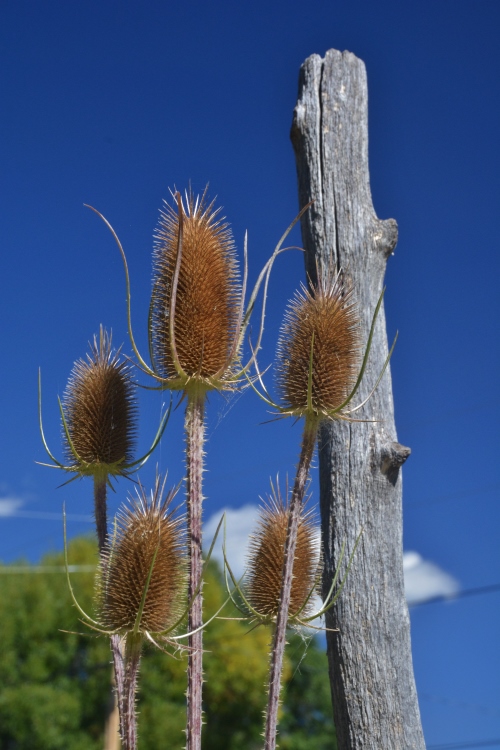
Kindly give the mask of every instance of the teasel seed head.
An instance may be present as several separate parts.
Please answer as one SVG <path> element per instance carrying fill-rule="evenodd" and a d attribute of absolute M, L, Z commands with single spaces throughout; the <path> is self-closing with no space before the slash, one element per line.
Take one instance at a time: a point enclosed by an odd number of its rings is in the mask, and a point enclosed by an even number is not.
<path fill-rule="evenodd" d="M 156 231 L 153 264 L 153 287 L 150 326 L 150 345 L 155 368 L 162 377 L 179 381 L 176 387 L 185 390 L 186 385 L 193 381 L 207 388 L 223 387 L 223 382 L 233 373 L 237 358 L 234 346 L 239 333 L 241 301 L 241 291 L 233 238 L 229 225 L 219 218 L 220 209 L 214 209 L 214 201 L 207 203 L 205 190 L 201 198 L 195 198 L 190 190 L 186 195 L 185 203 L 176 193 L 178 205 L 174 208 L 167 204 L 161 213 L 159 225 Z M 172 322 L 171 319 L 173 293 L 176 297 Z M 181 226 L 183 242 L 178 241 Z M 177 270 L 179 252 L 181 252 L 180 264 Z"/>
<path fill-rule="evenodd" d="M 304 285 L 289 305 L 281 332 L 277 354 L 277 389 L 281 395 L 283 413 L 314 419 L 329 418 L 348 398 L 356 381 L 360 362 L 359 314 L 353 296 L 352 288 L 343 278 L 342 274 L 338 274 L 328 282 L 321 282 L 310 292 Z"/>
<path fill-rule="evenodd" d="M 120 358 L 120 351 L 112 351 L 112 336 L 101 327 L 99 345 L 95 336 L 86 360 L 81 359 L 75 363 L 63 399 L 64 430 L 63 435 L 65 450 L 71 469 L 82 475 L 114 475 L 123 473 L 125 467 L 131 463 L 136 435 L 137 408 L 135 394 L 135 386 L 131 377 L 130 366 Z"/>
<path fill-rule="evenodd" d="M 158 476 L 149 501 L 141 484 L 137 489 L 136 496 L 129 499 L 129 505 L 122 508 L 118 515 L 115 537 L 110 543 L 102 558 L 98 580 L 97 594 L 100 618 L 107 629 L 125 634 L 135 629 L 140 615 L 139 632 L 158 634 L 172 626 L 181 616 L 186 603 L 187 565 L 184 519 L 169 508 L 178 488 L 173 489 L 164 496 L 165 483 Z"/>
<path fill-rule="evenodd" d="M 259 518 L 256 532 L 251 536 L 249 545 L 247 582 L 245 588 L 245 595 L 252 608 L 264 618 L 272 620 L 277 616 L 281 591 L 289 513 L 288 503 L 285 503 L 277 487 L 259 509 Z M 320 561 L 320 550 L 312 513 L 301 508 L 293 570 L 293 577 L 289 613 L 290 623 L 300 610 L 302 617 L 306 617 L 312 611 L 309 602 L 303 606 L 317 584 Z"/>

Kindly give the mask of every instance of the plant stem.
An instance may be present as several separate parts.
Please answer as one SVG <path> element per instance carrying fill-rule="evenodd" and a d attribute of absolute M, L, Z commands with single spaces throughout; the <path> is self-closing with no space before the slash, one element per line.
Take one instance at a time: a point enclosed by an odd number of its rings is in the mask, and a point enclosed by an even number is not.
<path fill-rule="evenodd" d="M 94 506 L 98 543 L 99 555 L 101 559 L 107 543 L 107 509 L 106 505 L 107 497 L 107 476 L 99 477 L 94 475 Z M 112 635 L 110 640 L 115 674 L 117 700 L 119 708 L 120 722 L 120 732 L 122 739 L 126 737 L 128 733 L 128 729 L 125 720 L 125 716 L 122 710 L 122 706 L 124 698 L 125 680 L 125 667 L 121 639 L 120 635 Z"/>
<path fill-rule="evenodd" d="M 188 597 L 190 601 L 201 582 L 202 570 L 202 479 L 203 471 L 204 418 L 205 392 L 188 394 L 185 423 L 187 450 L 187 497 L 188 519 L 189 569 Z M 202 629 L 188 638 L 187 703 L 187 731 L 186 750 L 201 750 L 203 661 L 202 644 L 203 646 Z M 203 604 L 201 587 L 192 604 L 188 617 L 188 633 L 201 627 L 203 622 L 202 603 Z"/>
<path fill-rule="evenodd" d="M 317 422 L 311 423 L 306 420 L 302 442 L 302 446 L 290 503 L 287 536 L 285 546 L 283 573 L 280 597 L 272 647 L 268 691 L 268 701 L 266 714 L 265 737 L 264 750 L 275 750 L 278 712 L 281 688 L 281 678 L 283 659 L 286 641 L 286 632 L 291 594 L 293 575 L 293 570 L 299 521 L 317 434 Z"/>
<path fill-rule="evenodd" d="M 107 499 L 107 476 L 102 477 L 94 475 L 94 510 L 99 551 L 100 557 L 106 545 L 107 537 L 107 509 L 106 505 Z"/>
<path fill-rule="evenodd" d="M 136 750 L 137 738 L 137 728 L 135 702 L 137 686 L 137 681 L 141 655 L 141 650 L 143 637 L 140 633 L 129 632 L 126 638 L 124 664 L 125 662 L 123 691 L 122 693 L 120 707 L 120 719 L 123 750 Z"/>
<path fill-rule="evenodd" d="M 122 639 L 120 635 L 115 634 L 110 637 L 115 675 L 117 700 L 119 711 L 120 731 L 120 735 L 122 739 L 127 736 L 128 730 L 125 719 L 125 715 L 123 711 L 123 705 L 125 689 L 125 665 L 123 652 Z M 133 719 L 135 723 L 135 714 Z"/>

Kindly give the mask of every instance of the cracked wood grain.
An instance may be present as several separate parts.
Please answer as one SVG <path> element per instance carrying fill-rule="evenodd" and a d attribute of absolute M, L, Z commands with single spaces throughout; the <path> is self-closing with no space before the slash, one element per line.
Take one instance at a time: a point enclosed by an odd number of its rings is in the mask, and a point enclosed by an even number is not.
<path fill-rule="evenodd" d="M 327 591 L 338 561 L 342 543 L 346 542 L 347 559 L 361 528 L 364 532 L 343 592 L 327 619 L 327 628 L 339 628 L 339 632 L 327 632 L 329 670 L 339 750 L 425 750 L 412 665 L 409 616 L 404 594 L 402 546 L 402 500 L 401 467 L 411 451 L 398 443 L 395 428 L 391 378 L 388 370 L 370 402 L 355 416 L 374 421 L 350 424 L 341 421 L 322 427 L 319 437 L 320 469 L 320 500 L 325 565 L 324 586 Z M 354 284 L 361 313 L 362 337 L 366 341 L 373 312 L 383 286 L 386 263 L 397 242 L 397 223 L 392 219 L 378 220 L 373 207 L 369 182 L 366 72 L 363 62 L 350 53 L 329 50 L 323 59 L 314 54 L 305 61 L 300 70 L 298 101 L 295 108 L 291 136 L 296 156 L 300 207 L 313 198 L 313 207 L 301 218 L 307 277 L 314 281 L 318 273 L 323 275 L 331 264 L 342 269 Z M 374 385 L 388 351 L 385 316 L 383 307 L 377 322 L 370 360 L 358 399 L 363 400 Z"/>

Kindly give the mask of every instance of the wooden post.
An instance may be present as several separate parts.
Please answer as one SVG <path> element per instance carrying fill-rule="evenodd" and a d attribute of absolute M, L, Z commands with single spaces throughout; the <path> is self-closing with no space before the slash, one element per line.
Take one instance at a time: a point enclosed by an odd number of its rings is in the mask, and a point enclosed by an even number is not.
<path fill-rule="evenodd" d="M 398 443 L 395 430 L 390 372 L 386 372 L 374 396 L 356 417 L 376 422 L 349 423 L 337 421 L 323 428 L 319 437 L 320 471 L 320 500 L 325 562 L 324 585 L 327 591 L 338 562 L 344 540 L 348 557 L 362 528 L 363 534 L 344 590 L 326 621 L 327 628 L 339 628 L 339 632 L 327 632 L 327 645 L 334 714 L 339 750 L 425 750 L 412 666 L 409 618 L 404 595 L 402 548 L 402 492 L 400 468 L 411 451 Z M 392 219 L 380 221 L 373 210 L 369 183 L 366 74 L 363 62 L 350 53 L 329 50 L 323 59 L 313 54 L 301 66 L 298 101 L 294 113 L 291 136 L 296 155 L 300 207 L 313 198 L 314 204 L 301 220 L 306 270 L 311 281 L 332 265 L 343 269 L 355 286 L 362 322 L 362 336 L 365 343 L 374 310 L 382 289 L 386 263 L 397 242 L 397 223 Z M 388 351 L 384 311 L 382 307 L 377 323 L 369 364 L 358 399 L 363 400 L 374 385 Z"/>

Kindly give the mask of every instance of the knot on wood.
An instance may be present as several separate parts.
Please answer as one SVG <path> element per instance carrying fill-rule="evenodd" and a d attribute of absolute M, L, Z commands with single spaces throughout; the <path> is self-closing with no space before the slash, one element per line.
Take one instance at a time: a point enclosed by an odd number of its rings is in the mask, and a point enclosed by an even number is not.
<path fill-rule="evenodd" d="M 381 462 L 380 467 L 381 471 L 393 485 L 396 483 L 399 473 L 399 469 L 411 453 L 411 449 L 402 445 L 397 442 L 391 442 L 383 447 L 381 451 Z"/>
<path fill-rule="evenodd" d="M 377 249 L 381 251 L 386 259 L 391 255 L 397 244 L 398 238 L 398 227 L 397 223 L 394 219 L 378 220 L 373 234 L 373 238 Z"/>

